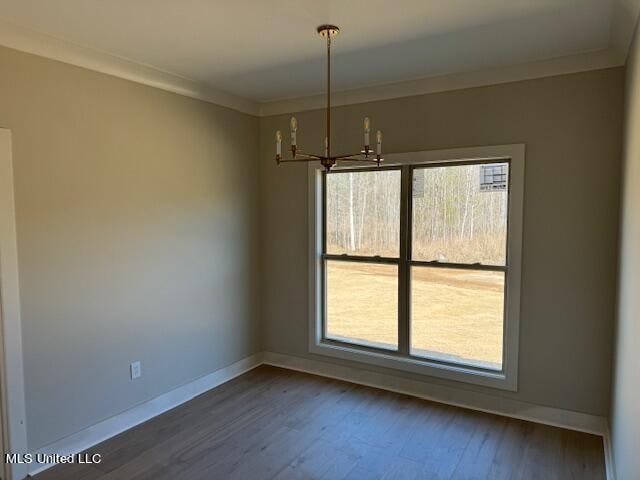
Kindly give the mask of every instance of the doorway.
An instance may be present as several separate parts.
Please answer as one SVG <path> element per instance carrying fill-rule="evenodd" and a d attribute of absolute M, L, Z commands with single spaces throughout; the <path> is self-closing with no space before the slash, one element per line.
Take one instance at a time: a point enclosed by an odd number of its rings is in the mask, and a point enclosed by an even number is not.
<path fill-rule="evenodd" d="M 6 464 L 4 453 L 22 454 L 27 453 L 26 418 L 24 390 L 22 346 L 22 334 L 20 312 L 19 279 L 13 177 L 12 140 L 11 130 L 0 128 L 0 342 L 0 419 L 1 425 L 0 445 L 2 454 L 2 479 L 17 480 L 27 477 L 27 469 L 25 464 Z"/>

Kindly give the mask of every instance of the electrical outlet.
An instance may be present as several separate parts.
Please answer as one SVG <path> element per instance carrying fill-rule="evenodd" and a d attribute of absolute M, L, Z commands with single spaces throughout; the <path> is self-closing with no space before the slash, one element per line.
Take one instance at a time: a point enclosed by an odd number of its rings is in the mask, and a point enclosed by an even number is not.
<path fill-rule="evenodd" d="M 131 378 L 132 380 L 140 377 L 141 375 L 141 361 L 137 361 L 130 364 L 130 370 Z"/>

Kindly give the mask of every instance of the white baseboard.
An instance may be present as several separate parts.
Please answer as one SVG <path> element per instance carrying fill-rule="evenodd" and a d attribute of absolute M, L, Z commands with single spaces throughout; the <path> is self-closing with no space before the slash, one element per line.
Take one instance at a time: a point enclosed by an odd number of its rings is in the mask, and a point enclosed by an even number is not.
<path fill-rule="evenodd" d="M 38 453 L 67 455 L 81 452 L 118 434 L 182 404 L 201 394 L 226 382 L 262 364 L 262 353 L 257 353 L 216 371 L 170 391 L 96 424 L 45 446 L 33 453 L 34 457 Z M 34 475 L 53 466 L 52 464 L 32 464 L 28 474 Z"/>
<path fill-rule="evenodd" d="M 375 372 L 316 360 L 269 352 L 263 352 L 263 363 L 284 368 L 305 372 L 405 394 L 441 403 L 534 422 L 563 428 L 605 436 L 607 429 L 607 418 L 583 413 L 532 404 L 507 398 L 466 390 L 452 388 L 437 384 L 422 382 Z"/>
<path fill-rule="evenodd" d="M 141 404 L 117 415 L 41 448 L 33 453 L 56 453 L 62 455 L 78 453 L 171 409 L 211 389 L 263 364 L 309 373 L 409 395 L 455 406 L 603 436 L 607 480 L 614 480 L 611 446 L 607 420 L 603 417 L 549 407 L 535 405 L 520 401 L 398 377 L 366 370 L 305 358 L 269 352 L 260 352 Z M 49 468 L 53 464 L 32 465 L 29 474 L 34 475 Z"/>

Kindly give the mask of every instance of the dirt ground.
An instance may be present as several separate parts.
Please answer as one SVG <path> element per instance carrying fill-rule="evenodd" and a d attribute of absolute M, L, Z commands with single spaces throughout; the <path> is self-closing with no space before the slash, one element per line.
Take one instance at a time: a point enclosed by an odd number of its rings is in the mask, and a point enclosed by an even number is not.
<path fill-rule="evenodd" d="M 503 303 L 503 287 L 504 275 L 500 272 L 476 272 L 464 270 L 418 267 L 412 271 L 412 317 L 411 346 L 413 354 L 500 370 L 502 358 Z M 327 335 L 332 338 L 348 339 L 394 349 L 397 343 L 397 267 L 393 265 L 373 265 L 335 261 L 330 263 L 327 270 L 328 306 Z"/>

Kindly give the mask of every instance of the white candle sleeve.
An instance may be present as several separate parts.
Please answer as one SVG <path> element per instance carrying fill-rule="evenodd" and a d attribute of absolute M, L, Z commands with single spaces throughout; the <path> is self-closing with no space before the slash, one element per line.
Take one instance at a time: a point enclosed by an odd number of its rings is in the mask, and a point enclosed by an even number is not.
<path fill-rule="evenodd" d="M 382 135 L 381 131 L 378 131 L 376 137 L 377 135 L 377 155 L 381 155 L 382 149 Z"/>
<path fill-rule="evenodd" d="M 297 120 L 295 117 L 291 117 L 290 125 L 291 127 L 291 146 L 294 147 L 297 145 Z"/>
<path fill-rule="evenodd" d="M 369 147 L 370 143 L 370 122 L 368 117 L 364 117 L 364 145 Z"/>

